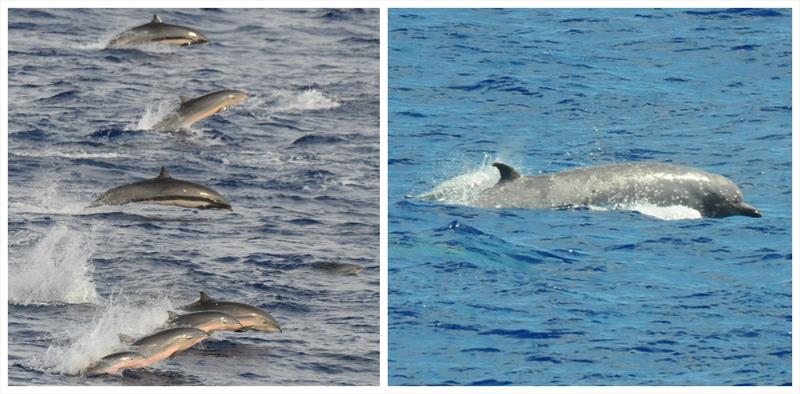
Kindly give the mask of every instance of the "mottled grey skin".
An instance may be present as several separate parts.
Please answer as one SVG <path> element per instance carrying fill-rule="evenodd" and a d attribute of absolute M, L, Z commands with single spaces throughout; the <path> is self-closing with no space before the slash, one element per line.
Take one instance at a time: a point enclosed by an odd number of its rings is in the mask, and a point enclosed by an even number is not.
<path fill-rule="evenodd" d="M 345 275 L 356 275 L 362 271 L 363 267 L 359 265 L 355 264 L 346 263 L 326 262 L 317 262 L 312 264 L 312 268 L 334 274 Z"/>
<path fill-rule="evenodd" d="M 223 90 L 214 92 L 192 99 L 181 96 L 181 106 L 174 112 L 166 116 L 153 127 L 154 130 L 166 132 L 171 131 L 176 131 L 189 128 L 192 124 L 214 115 L 246 100 L 248 96 L 245 92 L 237 90 Z"/>
<path fill-rule="evenodd" d="M 90 207 L 94 207 L 102 205 L 122 205 L 130 203 L 153 203 L 165 205 L 172 205 L 189 208 L 208 209 L 222 209 L 231 210 L 231 205 L 224 197 L 217 192 L 205 186 L 191 182 L 172 178 L 165 167 L 161 167 L 161 171 L 158 177 L 113 188 L 101 195 Z"/>
<path fill-rule="evenodd" d="M 687 167 L 657 163 L 634 163 L 614 164 L 570 170 L 542 176 L 523 176 L 511 167 L 501 163 L 494 163 L 501 173 L 501 180 L 494 186 L 482 192 L 470 205 L 489 208 L 552 208 L 586 206 L 615 206 L 621 204 L 648 203 L 657 206 L 687 206 L 700 212 L 702 216 L 716 218 L 737 215 L 761 217 L 760 211 L 744 202 L 741 190 L 730 180 L 722 176 Z"/>
<path fill-rule="evenodd" d="M 108 355 L 88 367 L 84 372 L 86 376 L 91 377 L 106 374 L 120 375 L 125 369 L 137 368 L 141 368 L 145 361 L 145 357 L 140 353 L 127 351 Z"/>
<path fill-rule="evenodd" d="M 176 327 L 167 329 L 134 341 L 133 338 L 124 335 L 120 335 L 120 340 L 124 343 L 130 346 L 133 351 L 139 353 L 152 363 L 171 357 L 175 353 L 187 349 L 197 343 L 209 337 L 208 333 L 200 329 L 189 327 Z"/>
<path fill-rule="evenodd" d="M 121 33 L 108 42 L 106 48 L 118 48 L 148 43 L 157 43 L 184 46 L 211 42 L 203 34 L 192 28 L 164 23 L 157 15 L 154 15 L 150 23 L 138 26 Z"/>
<path fill-rule="evenodd" d="M 234 302 L 218 301 L 211 298 L 204 292 L 200 292 L 200 299 L 193 303 L 178 308 L 187 311 L 220 311 L 228 314 L 239 320 L 243 327 L 243 330 L 251 330 L 267 332 L 282 332 L 281 328 L 277 321 L 270 315 L 266 312 L 256 307 L 250 305 Z"/>
<path fill-rule="evenodd" d="M 218 311 L 202 311 L 179 315 L 171 311 L 169 313 L 170 317 L 164 326 L 169 327 L 191 327 L 203 330 L 209 333 L 222 330 L 233 331 L 242 331 L 244 328 L 238 319 L 226 313 Z"/>

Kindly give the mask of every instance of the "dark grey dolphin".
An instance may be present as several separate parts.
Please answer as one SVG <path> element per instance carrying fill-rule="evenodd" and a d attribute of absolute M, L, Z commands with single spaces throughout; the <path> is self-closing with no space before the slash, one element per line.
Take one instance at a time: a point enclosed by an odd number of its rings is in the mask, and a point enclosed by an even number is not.
<path fill-rule="evenodd" d="M 551 208 L 585 206 L 616 206 L 629 204 L 644 203 L 662 207 L 671 206 L 684 206 L 697 210 L 703 217 L 723 217 L 735 215 L 762 217 L 761 211 L 744 202 L 741 190 L 731 181 L 723 176 L 688 167 L 657 163 L 630 163 L 614 164 L 570 170 L 542 176 L 523 176 L 510 166 L 500 163 L 493 164 L 501 173 L 501 180 L 494 186 L 480 193 L 469 205 L 490 208 Z"/>
<path fill-rule="evenodd" d="M 127 345 L 130 345 L 132 351 L 140 354 L 145 358 L 140 363 L 140 367 L 149 365 L 173 356 L 176 353 L 185 350 L 209 337 L 208 333 L 200 329 L 189 327 L 180 327 L 176 328 L 170 328 L 142 338 L 137 340 L 125 335 L 119 335 L 120 341 Z"/>
<path fill-rule="evenodd" d="M 157 131 L 175 131 L 188 128 L 194 123 L 209 117 L 221 111 L 226 110 L 232 106 L 242 102 L 249 97 L 245 92 L 238 90 L 220 90 L 193 99 L 183 96 L 180 97 L 181 101 L 180 107 L 174 112 L 166 116 L 152 128 Z"/>
<path fill-rule="evenodd" d="M 226 313 L 218 311 L 206 311 L 194 312 L 186 314 L 178 314 L 169 310 L 169 319 L 165 325 L 168 327 L 191 327 L 200 329 L 209 333 L 220 330 L 239 331 L 244 329 L 243 325 L 234 317 Z"/>
<path fill-rule="evenodd" d="M 85 375 L 90 377 L 105 374 L 121 375 L 122 371 L 126 369 L 132 369 L 141 368 L 148 365 L 145 357 L 140 353 L 136 352 L 127 351 L 108 355 L 86 368 L 84 372 Z"/>
<path fill-rule="evenodd" d="M 229 202 L 217 192 L 205 186 L 191 182 L 172 178 L 166 167 L 161 167 L 160 174 L 155 178 L 124 185 L 113 188 L 101 195 L 90 207 L 94 207 L 102 205 L 120 205 L 138 202 L 180 206 L 189 208 L 210 209 L 221 209 L 232 210 Z"/>
<path fill-rule="evenodd" d="M 211 42 L 204 35 L 194 29 L 182 26 L 163 23 L 160 17 L 154 15 L 150 23 L 135 27 L 121 33 L 108 42 L 106 48 L 117 48 L 153 42 L 156 43 L 185 46 L 195 44 L 206 43 Z"/>
<path fill-rule="evenodd" d="M 364 268 L 360 265 L 348 263 L 326 262 L 315 262 L 310 266 L 314 269 L 323 271 L 334 274 L 345 275 L 356 275 L 361 272 Z"/>
<path fill-rule="evenodd" d="M 269 332 L 282 332 L 281 328 L 277 321 L 270 315 L 266 312 L 256 307 L 250 305 L 234 302 L 218 301 L 211 298 L 206 293 L 201 291 L 199 300 L 191 304 L 180 307 L 179 309 L 187 311 L 220 311 L 228 314 L 238 319 L 242 325 L 244 330 L 251 330 Z"/>

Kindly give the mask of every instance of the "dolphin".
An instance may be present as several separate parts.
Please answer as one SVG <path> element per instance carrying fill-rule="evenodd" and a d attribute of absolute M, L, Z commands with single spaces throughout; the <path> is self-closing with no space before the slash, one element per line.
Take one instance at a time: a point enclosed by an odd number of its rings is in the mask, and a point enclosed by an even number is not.
<path fill-rule="evenodd" d="M 206 311 L 194 312 L 181 315 L 169 310 L 169 319 L 166 324 L 167 327 L 191 327 L 200 329 L 209 333 L 220 330 L 236 331 L 240 331 L 244 329 L 243 325 L 234 317 L 226 313 L 218 311 Z"/>
<path fill-rule="evenodd" d="M 135 352 L 128 351 L 110 354 L 106 356 L 89 366 L 84 372 L 86 376 L 91 377 L 104 374 L 121 375 L 123 370 L 130 369 L 141 368 L 149 364 L 141 353 Z"/>
<path fill-rule="evenodd" d="M 172 178 L 168 170 L 162 166 L 160 173 L 156 178 L 140 181 L 112 188 L 99 197 L 90 207 L 94 207 L 102 205 L 121 205 L 139 202 L 172 205 L 189 208 L 210 209 L 219 209 L 232 210 L 230 203 L 219 193 L 205 186 L 191 182 Z"/>
<path fill-rule="evenodd" d="M 208 333 L 200 329 L 189 327 L 178 327 L 164 330 L 137 340 L 125 335 L 119 335 L 121 342 L 130 345 L 132 351 L 134 351 L 142 355 L 144 359 L 140 361 L 140 367 L 149 365 L 171 357 L 178 352 L 185 350 L 209 337 Z"/>
<path fill-rule="evenodd" d="M 220 311 L 228 314 L 239 320 L 243 327 L 242 331 L 249 330 L 268 332 L 283 332 L 277 321 L 270 315 L 266 312 L 256 307 L 250 305 L 234 302 L 218 301 L 211 298 L 206 293 L 201 291 L 199 300 L 191 304 L 180 307 L 179 309 L 187 311 Z"/>
<path fill-rule="evenodd" d="M 155 131 L 175 131 L 189 128 L 194 123 L 207 118 L 221 111 L 226 110 L 232 106 L 245 101 L 248 97 L 247 93 L 239 90 L 220 90 L 195 98 L 191 98 L 184 96 L 180 96 L 181 104 L 179 108 L 174 112 L 169 114 L 159 121 L 153 128 Z"/>
<path fill-rule="evenodd" d="M 735 215 L 762 217 L 761 211 L 744 202 L 742 193 L 738 186 L 723 176 L 688 167 L 661 163 L 622 163 L 575 169 L 541 176 L 523 176 L 510 166 L 498 162 L 493 164 L 499 171 L 501 177 L 497 184 L 481 192 L 470 204 L 477 207 L 492 208 L 553 208 L 583 206 L 615 206 L 638 203 L 646 203 L 658 206 L 684 206 L 697 210 L 704 217 L 720 218 Z"/>
<path fill-rule="evenodd" d="M 334 274 L 345 275 L 356 275 L 361 272 L 365 268 L 359 265 L 347 263 L 325 262 L 316 262 L 310 266 L 314 269 L 319 270 Z"/>
<path fill-rule="evenodd" d="M 192 28 L 164 23 L 158 15 L 154 15 L 152 20 L 149 23 L 132 28 L 121 33 L 109 41 L 106 48 L 119 48 L 134 45 L 154 42 L 155 43 L 186 46 L 194 44 L 209 43 L 209 39 L 199 32 Z"/>

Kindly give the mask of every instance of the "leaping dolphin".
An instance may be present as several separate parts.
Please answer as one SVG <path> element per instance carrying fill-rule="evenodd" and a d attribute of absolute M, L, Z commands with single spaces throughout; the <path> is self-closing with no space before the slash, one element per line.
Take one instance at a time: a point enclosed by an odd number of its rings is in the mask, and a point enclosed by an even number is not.
<path fill-rule="evenodd" d="M 631 163 L 613 164 L 570 170 L 542 176 L 523 176 L 512 167 L 499 162 L 493 164 L 500 172 L 501 178 L 496 185 L 480 193 L 469 205 L 488 208 L 553 208 L 583 206 L 615 206 L 639 203 L 646 203 L 661 207 L 672 206 L 684 206 L 697 210 L 704 217 L 717 218 L 738 215 L 761 217 L 760 211 L 744 202 L 742 193 L 738 186 L 723 176 L 688 167 L 658 163 Z"/>
<path fill-rule="evenodd" d="M 205 293 L 201 291 L 199 300 L 191 304 L 180 307 L 179 309 L 187 311 L 220 311 L 228 314 L 239 320 L 243 327 L 243 330 L 251 330 L 267 332 L 282 332 L 281 328 L 277 321 L 270 315 L 266 312 L 256 307 L 249 305 L 240 303 L 214 300 Z"/>
<path fill-rule="evenodd" d="M 130 346 L 133 351 L 142 355 L 145 358 L 139 362 L 140 368 L 168 358 L 181 351 L 185 350 L 209 337 L 208 333 L 200 329 L 189 327 L 179 327 L 164 330 L 137 340 L 125 335 L 119 335 L 120 341 Z"/>
<path fill-rule="evenodd" d="M 181 103 L 180 107 L 174 112 L 166 116 L 152 128 L 157 131 L 175 131 L 188 128 L 194 123 L 202 120 L 214 115 L 246 100 L 248 97 L 247 93 L 239 90 L 220 90 L 193 99 L 185 96 L 180 97 Z"/>
<path fill-rule="evenodd" d="M 143 368 L 149 364 L 144 356 L 137 352 L 126 351 L 108 355 L 87 367 L 84 373 L 86 376 L 91 377 L 104 374 L 121 375 L 124 370 L 129 369 Z"/>
<path fill-rule="evenodd" d="M 158 15 L 154 15 L 152 21 L 146 24 L 132 28 L 121 33 L 108 42 L 106 48 L 117 48 L 153 42 L 164 44 L 185 46 L 210 42 L 208 38 L 194 29 L 182 26 L 163 23 L 162 19 Z"/>
<path fill-rule="evenodd" d="M 165 167 L 161 167 L 160 174 L 155 178 L 132 183 L 112 188 L 99 197 L 90 207 L 94 207 L 102 205 L 122 205 L 130 203 L 153 203 L 165 205 L 172 205 L 189 208 L 208 209 L 219 209 L 232 210 L 230 203 L 219 193 L 205 186 L 191 182 L 172 178 L 169 172 Z"/>

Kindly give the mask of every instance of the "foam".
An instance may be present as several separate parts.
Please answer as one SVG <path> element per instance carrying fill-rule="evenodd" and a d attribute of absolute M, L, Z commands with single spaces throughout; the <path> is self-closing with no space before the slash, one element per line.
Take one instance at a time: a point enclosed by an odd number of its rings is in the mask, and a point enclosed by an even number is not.
<path fill-rule="evenodd" d="M 316 89 L 311 88 L 300 91 L 275 91 L 270 98 L 272 102 L 270 108 L 272 112 L 297 112 L 321 110 L 333 109 L 342 106 L 340 102 L 334 98 L 328 96 Z"/>

